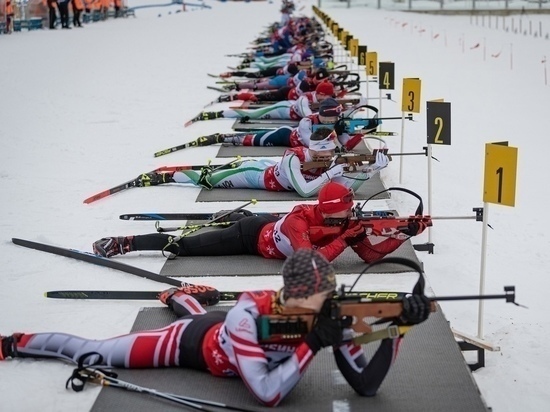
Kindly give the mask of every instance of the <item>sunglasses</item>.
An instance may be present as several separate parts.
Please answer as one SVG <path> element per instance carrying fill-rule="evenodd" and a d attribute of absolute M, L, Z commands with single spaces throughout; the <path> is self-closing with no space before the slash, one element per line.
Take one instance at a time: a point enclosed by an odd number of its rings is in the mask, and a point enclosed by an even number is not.
<path fill-rule="evenodd" d="M 330 204 L 345 203 L 349 203 L 353 201 L 354 197 L 354 193 L 352 189 L 350 189 L 348 193 L 339 198 L 331 200 L 323 201 L 322 204 Z"/>

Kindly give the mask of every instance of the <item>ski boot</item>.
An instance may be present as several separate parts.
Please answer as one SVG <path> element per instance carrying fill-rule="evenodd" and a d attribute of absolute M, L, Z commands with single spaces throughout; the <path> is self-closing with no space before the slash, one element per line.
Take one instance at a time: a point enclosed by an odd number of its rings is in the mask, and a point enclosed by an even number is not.
<path fill-rule="evenodd" d="M 167 183 L 171 183 L 175 182 L 173 178 L 173 172 L 169 172 L 159 173 L 154 172 L 150 173 L 145 173 L 138 177 L 135 182 L 135 187 L 143 187 L 154 186 Z"/>

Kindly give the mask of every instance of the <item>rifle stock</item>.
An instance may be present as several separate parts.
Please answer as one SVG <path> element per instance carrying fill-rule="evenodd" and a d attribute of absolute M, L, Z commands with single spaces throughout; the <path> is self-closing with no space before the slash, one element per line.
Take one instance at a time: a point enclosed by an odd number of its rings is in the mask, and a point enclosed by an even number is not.
<path fill-rule="evenodd" d="M 351 221 L 359 221 L 366 229 L 367 235 L 386 236 L 390 236 L 399 233 L 400 231 L 408 229 L 409 223 L 415 222 L 422 223 L 430 228 L 433 224 L 431 216 L 427 215 L 399 216 L 384 216 L 370 215 L 361 217 L 352 217 L 348 219 Z M 310 239 L 314 242 L 319 240 L 327 236 L 339 236 L 342 232 L 342 227 L 338 226 L 312 226 L 310 229 Z"/>
<path fill-rule="evenodd" d="M 304 162 L 301 166 L 302 170 L 309 170 L 322 168 L 326 169 L 330 168 L 334 164 L 349 164 L 346 168 L 346 172 L 357 172 L 359 167 L 364 165 L 364 163 L 371 164 L 375 162 L 378 149 L 374 149 L 372 154 L 350 153 L 337 154 L 333 159 L 307 162 Z M 387 155 L 389 160 L 392 161 L 392 154 L 388 155 L 388 149 L 381 149 Z"/>

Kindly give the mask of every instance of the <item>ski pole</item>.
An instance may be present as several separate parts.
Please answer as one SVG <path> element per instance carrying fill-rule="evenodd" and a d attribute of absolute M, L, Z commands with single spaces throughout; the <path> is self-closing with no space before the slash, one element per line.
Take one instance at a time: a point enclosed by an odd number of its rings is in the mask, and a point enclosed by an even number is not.
<path fill-rule="evenodd" d="M 169 237 L 167 245 L 162 249 L 163 256 L 165 256 L 169 259 L 173 259 L 178 254 L 170 254 L 166 256 L 167 249 L 174 244 L 179 250 L 179 245 L 180 244 L 176 243 L 184 237 L 189 235 L 199 230 L 202 227 L 197 227 L 188 230 L 180 235 L 175 237 Z M 251 200 L 242 205 L 219 216 L 206 222 L 206 224 L 211 224 L 219 221 L 225 217 L 231 214 L 239 211 L 243 209 L 248 205 L 257 203 L 257 199 L 251 199 Z"/>
<path fill-rule="evenodd" d="M 207 227 L 212 227 L 227 226 L 231 225 L 236 222 L 218 222 L 199 224 L 191 225 L 187 225 L 176 227 L 172 227 L 164 228 L 160 226 L 160 222 L 158 220 L 155 224 L 155 228 L 158 233 L 170 232 L 175 231 L 182 230 L 191 230 L 196 231 L 199 229 Z"/>

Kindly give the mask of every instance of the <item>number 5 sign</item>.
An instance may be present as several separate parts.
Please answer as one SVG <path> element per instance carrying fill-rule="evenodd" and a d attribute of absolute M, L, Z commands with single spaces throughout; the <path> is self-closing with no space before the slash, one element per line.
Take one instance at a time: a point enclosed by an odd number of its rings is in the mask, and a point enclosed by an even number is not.
<path fill-rule="evenodd" d="M 510 206 L 515 206 L 516 179 L 517 167 L 517 148 L 509 147 L 507 142 L 499 142 L 497 143 L 488 143 L 485 147 L 484 193 L 483 200 L 484 202 Z"/>

